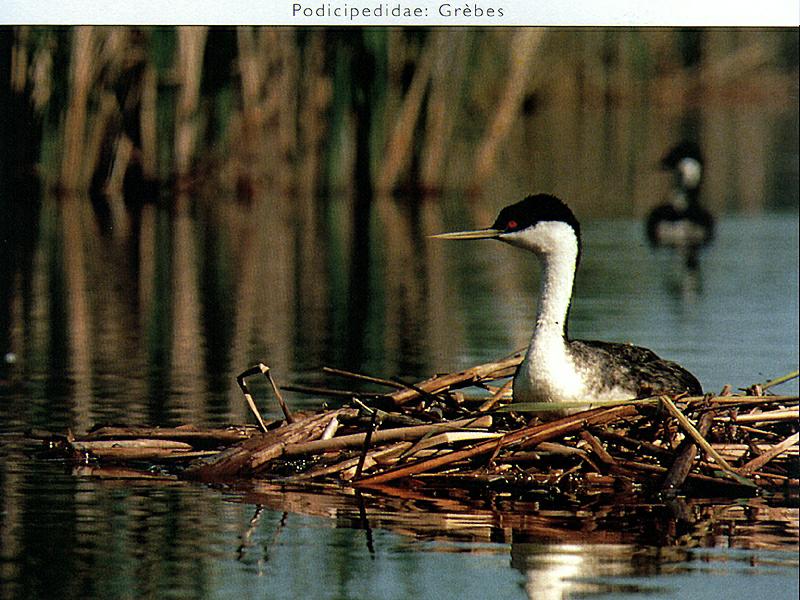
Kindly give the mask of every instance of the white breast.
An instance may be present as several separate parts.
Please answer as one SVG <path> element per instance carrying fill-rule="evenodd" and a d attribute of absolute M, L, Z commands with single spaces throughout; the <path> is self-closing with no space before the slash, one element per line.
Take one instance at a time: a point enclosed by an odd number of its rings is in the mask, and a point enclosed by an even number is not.
<path fill-rule="evenodd" d="M 706 231 L 702 226 L 687 219 L 683 219 L 676 221 L 664 221 L 658 224 L 656 234 L 660 242 L 665 245 L 678 247 L 686 245 L 696 245 L 702 243 L 706 235 Z"/>
<path fill-rule="evenodd" d="M 586 384 L 578 371 L 562 342 L 550 344 L 541 343 L 545 340 L 537 339 L 530 347 L 514 379 L 514 401 L 531 402 L 557 402 L 582 400 L 586 391 Z"/>

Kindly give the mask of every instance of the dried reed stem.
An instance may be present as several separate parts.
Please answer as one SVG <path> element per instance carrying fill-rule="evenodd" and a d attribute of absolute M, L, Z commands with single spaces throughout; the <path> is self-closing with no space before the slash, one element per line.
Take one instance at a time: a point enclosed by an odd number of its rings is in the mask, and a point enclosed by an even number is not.
<path fill-rule="evenodd" d="M 522 447 L 528 447 L 592 424 L 604 423 L 637 414 L 634 406 L 619 406 L 608 409 L 595 409 L 560 419 L 546 424 L 529 427 L 507 434 L 496 440 L 491 440 L 466 449 L 414 463 L 410 465 L 360 480 L 357 485 L 370 486 L 425 472 L 472 457 L 493 452 L 497 449 L 515 445 Z"/>
<path fill-rule="evenodd" d="M 237 376 L 236 381 L 241 389 L 249 408 L 255 417 L 262 432 L 267 433 L 267 428 L 265 423 L 245 382 L 245 378 L 260 371 L 258 366 L 246 370 Z"/>
<path fill-rule="evenodd" d="M 697 454 L 697 446 L 690 436 L 682 441 L 677 451 L 678 455 L 669 470 L 662 485 L 662 491 L 668 493 L 672 493 L 679 489 L 683 484 L 688 476 L 694 464 Z M 710 412 L 706 412 L 700 418 L 698 426 L 698 431 L 701 436 L 705 437 L 708 433 L 713 423 L 713 416 Z"/>
<path fill-rule="evenodd" d="M 787 374 L 773 379 L 768 381 L 761 385 L 761 390 L 763 391 L 775 386 L 789 381 L 800 376 L 800 370 L 796 370 Z"/>
<path fill-rule="evenodd" d="M 581 431 L 581 436 L 589 445 L 600 460 L 607 465 L 611 465 L 615 463 L 615 459 L 606 451 L 602 444 L 592 433 L 587 430 Z"/>
<path fill-rule="evenodd" d="M 793 446 L 797 445 L 800 438 L 800 433 L 795 433 L 759 456 L 753 459 L 738 469 L 738 472 L 743 475 L 749 475 L 762 467 L 772 460 L 785 452 Z"/>
<path fill-rule="evenodd" d="M 236 379 L 244 395 L 249 407 L 256 417 L 262 430 L 266 433 L 266 428 L 263 420 L 244 381 L 246 377 L 260 372 L 266 377 L 270 384 L 286 420 L 290 424 L 295 422 L 295 418 L 285 401 L 271 374 L 270 368 L 262 363 L 258 363 L 257 365 L 246 370 L 239 375 Z"/>
<path fill-rule="evenodd" d="M 680 424 L 683 428 L 698 444 L 719 466 L 725 473 L 740 483 L 754 487 L 758 487 L 755 484 L 737 473 L 711 445 L 684 414 L 676 407 L 672 400 L 665 396 L 661 396 L 662 405 L 666 407 L 668 411 Z"/>
<path fill-rule="evenodd" d="M 792 409 L 778 410 L 746 414 L 742 414 L 731 417 L 718 417 L 717 420 L 738 423 L 756 424 L 760 423 L 786 421 L 796 421 L 800 415 L 797 408 Z"/>
<path fill-rule="evenodd" d="M 80 26 L 73 29 L 72 34 L 73 43 L 70 64 L 69 97 L 64 124 L 64 139 L 60 181 L 62 187 L 67 190 L 81 190 L 86 188 L 87 180 L 81 179 L 84 172 L 82 167 L 89 94 L 94 76 L 95 40 L 95 29 L 91 26 Z"/>
<path fill-rule="evenodd" d="M 193 467 L 186 472 L 187 477 L 205 481 L 215 481 L 246 475 L 251 476 L 259 472 L 270 461 L 282 455 L 285 447 L 302 441 L 318 439 L 324 432 L 331 418 L 342 416 L 354 417 L 358 412 L 349 408 L 336 410 L 301 418 L 290 424 L 286 424 L 263 435 L 255 436 L 220 453 L 209 462 Z"/>
<path fill-rule="evenodd" d="M 268 379 L 282 411 L 288 423 L 294 423 L 295 419 L 283 397 L 271 374 L 269 367 L 260 363 L 259 366 L 264 374 Z"/>
<path fill-rule="evenodd" d="M 465 419 L 436 424 L 388 429 L 377 431 L 372 435 L 372 443 L 378 443 L 415 440 L 428 435 L 469 428 L 476 429 L 490 428 L 493 419 L 488 416 L 484 417 Z M 333 438 L 289 445 L 284 448 L 284 453 L 288 455 L 298 455 L 358 447 L 364 444 L 367 434 L 366 432 Z"/>
<path fill-rule="evenodd" d="M 323 372 L 344 377 L 367 382 L 375 383 L 396 389 L 407 389 L 408 386 L 391 380 L 370 376 L 349 371 L 330 367 L 323 367 Z"/>
<path fill-rule="evenodd" d="M 479 406 L 478 412 L 486 412 L 491 410 L 511 389 L 513 385 L 513 379 L 510 379 L 502 385 L 492 396 L 492 397 Z"/>
<path fill-rule="evenodd" d="M 391 193 L 402 171 L 406 166 L 410 157 L 414 133 L 430 78 L 435 57 L 435 47 L 429 43 L 423 50 L 409 89 L 404 99 L 397 118 L 391 132 L 381 170 L 377 178 L 376 187 L 378 193 Z"/>
<path fill-rule="evenodd" d="M 178 48 L 176 69 L 180 84 L 176 108 L 175 155 L 175 168 L 178 176 L 183 177 L 188 174 L 194 154 L 199 125 L 197 112 L 199 103 L 200 87 L 202 76 L 203 56 L 208 29 L 204 26 L 179 26 L 178 31 Z"/>
<path fill-rule="evenodd" d="M 531 65 L 536 57 L 545 33 L 544 29 L 522 28 L 516 32 L 509 45 L 509 57 L 510 67 L 505 87 L 483 140 L 477 149 L 474 167 L 474 175 L 471 183 L 473 188 L 480 188 L 485 182 L 493 171 L 500 146 L 517 118 L 520 105 L 529 83 L 529 73 Z"/>
<path fill-rule="evenodd" d="M 450 388 L 472 384 L 483 380 L 496 379 L 512 375 L 517 366 L 522 362 L 524 352 L 517 352 L 500 360 L 478 365 L 462 371 L 433 377 L 414 386 L 417 389 L 410 389 L 400 390 L 388 395 L 396 404 L 400 405 L 420 397 L 420 390 L 432 395 Z"/>

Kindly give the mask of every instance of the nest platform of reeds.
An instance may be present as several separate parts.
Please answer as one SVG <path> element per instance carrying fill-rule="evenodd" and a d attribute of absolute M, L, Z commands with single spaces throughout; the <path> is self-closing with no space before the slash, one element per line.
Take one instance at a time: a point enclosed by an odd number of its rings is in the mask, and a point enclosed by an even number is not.
<path fill-rule="evenodd" d="M 264 480 L 301 485 L 332 482 L 357 487 L 406 486 L 448 488 L 478 487 L 522 493 L 552 489 L 574 495 L 603 493 L 684 494 L 699 496 L 754 496 L 764 491 L 797 488 L 800 465 L 798 454 L 798 396 L 773 395 L 768 389 L 797 376 L 796 372 L 733 394 L 728 385 L 720 394 L 697 397 L 657 397 L 590 407 L 570 407 L 574 414 L 551 418 L 542 406 L 510 404 L 511 376 L 521 359 L 520 353 L 459 372 L 436 376 L 413 385 L 332 369 L 324 369 L 332 375 L 389 387 L 391 392 L 383 394 L 334 389 L 283 387 L 340 399 L 338 408 L 294 415 L 284 400 L 267 367 L 261 364 L 242 373 L 237 380 L 259 425 L 220 429 L 99 427 L 80 437 L 31 434 L 86 466 L 93 475 L 116 477 L 169 477 L 217 483 Z M 259 372 L 268 378 L 285 418 L 270 422 L 261 418 L 244 379 Z M 465 394 L 466 387 L 481 392 L 481 396 Z"/>

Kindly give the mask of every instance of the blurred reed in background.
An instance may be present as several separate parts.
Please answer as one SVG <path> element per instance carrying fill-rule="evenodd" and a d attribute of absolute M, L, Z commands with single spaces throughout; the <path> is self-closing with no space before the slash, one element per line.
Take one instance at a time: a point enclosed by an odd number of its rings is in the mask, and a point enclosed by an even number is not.
<path fill-rule="evenodd" d="M 157 185 L 169 184 L 183 190 L 209 178 L 245 197 L 263 183 L 278 191 L 319 195 L 365 188 L 382 193 L 404 190 L 438 192 L 444 189 L 482 190 L 497 172 L 512 137 L 526 116 L 552 108 L 668 105 L 678 112 L 692 106 L 749 99 L 756 103 L 797 101 L 797 30 L 705 29 L 482 29 L 418 28 L 338 29 L 78 26 L 69 28 L 19 27 L 2 31 L 5 95 L 16 99 L 24 130 L 6 137 L 6 149 L 37 163 L 47 184 L 69 192 L 90 192 L 116 198 L 151 194 Z M 531 154 L 531 147 L 556 143 L 582 151 L 571 142 L 543 133 L 516 152 Z"/>

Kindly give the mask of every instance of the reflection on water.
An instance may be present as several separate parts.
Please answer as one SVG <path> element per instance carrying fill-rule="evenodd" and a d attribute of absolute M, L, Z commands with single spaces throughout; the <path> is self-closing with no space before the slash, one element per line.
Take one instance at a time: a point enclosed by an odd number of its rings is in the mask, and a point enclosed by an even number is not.
<path fill-rule="evenodd" d="M 704 579 L 703 588 L 714 591 L 703 592 L 703 597 L 724 598 L 744 598 L 753 597 L 788 598 L 798 590 L 795 575 L 798 563 L 791 555 L 762 551 L 728 552 L 723 556 L 715 552 L 678 551 L 671 552 L 647 548 L 606 545 L 600 546 L 578 545 L 526 545 L 512 548 L 512 561 L 526 576 L 526 590 L 529 598 L 546 600 L 570 597 L 605 598 L 671 598 L 693 596 L 698 592 L 693 590 L 697 579 Z"/>
<path fill-rule="evenodd" d="M 589 507 L 553 506 L 539 499 L 515 500 L 496 494 L 428 496 L 422 491 L 402 490 L 362 493 L 287 489 L 268 484 L 224 492 L 180 483 L 110 480 L 75 477 L 55 464 L 38 462 L 6 471 L 20 492 L 4 499 L 0 592 L 4 598 L 123 598 L 156 597 L 203 598 L 265 597 L 270 598 L 555 598 L 570 597 L 679 598 L 702 594 L 710 598 L 795 598 L 797 593 L 797 497 L 756 499 L 747 504 L 735 501 L 683 501 L 680 506 L 598 501 Z"/>
<path fill-rule="evenodd" d="M 361 554 L 380 561 L 387 540 L 377 532 L 386 530 L 429 542 L 414 552 L 466 553 L 474 558 L 510 554 L 510 566 L 524 577 L 524 595 L 530 598 L 597 597 L 686 597 L 697 584 L 695 577 L 705 577 L 721 588 L 719 594 L 708 591 L 709 597 L 747 597 L 722 579 L 734 574 L 756 576 L 769 597 L 790 597 L 798 582 L 792 580 L 798 564 L 797 555 L 779 551 L 797 543 L 797 498 L 758 499 L 746 505 L 731 501 L 677 501 L 667 504 L 641 504 L 634 499 L 607 504 L 601 499 L 574 509 L 562 501 L 549 507 L 543 500 L 513 500 L 500 494 L 470 494 L 460 489 L 446 496 L 428 495 L 422 490 L 384 488 L 380 491 L 351 493 L 327 489 L 298 490 L 267 484 L 253 486 L 238 501 L 257 504 L 256 516 L 241 539 L 247 540 L 246 556 L 264 566 L 277 548 L 276 540 L 290 517 L 284 512 L 279 522 L 269 510 L 316 516 L 344 528 L 361 531 Z M 472 581 L 468 559 L 464 557 L 458 573 L 466 579 L 437 593 L 436 597 L 524 597 L 506 588 L 483 592 L 484 582 Z M 252 543 L 255 536 L 269 541 L 263 547 Z M 271 514 L 271 526 L 260 523 Z M 439 556 L 429 558 L 439 563 Z M 365 597 L 382 597 L 376 593 Z"/>

